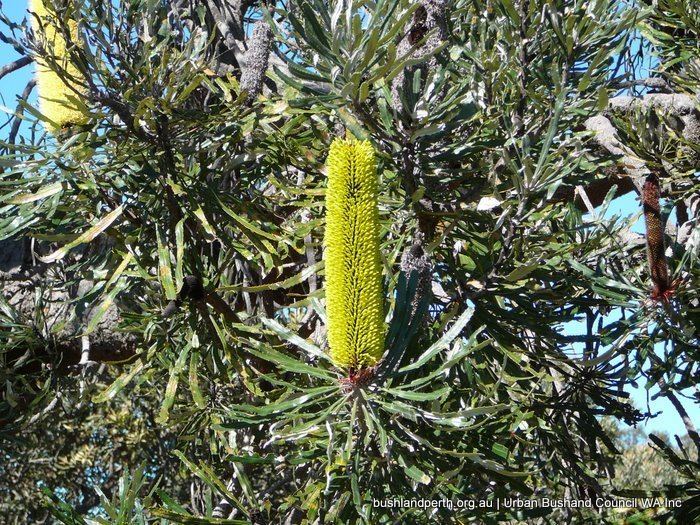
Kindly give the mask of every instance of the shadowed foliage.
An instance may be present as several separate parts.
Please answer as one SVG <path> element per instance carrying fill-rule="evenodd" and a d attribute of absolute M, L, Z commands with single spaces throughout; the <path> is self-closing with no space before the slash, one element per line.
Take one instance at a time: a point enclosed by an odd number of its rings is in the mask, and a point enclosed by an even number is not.
<path fill-rule="evenodd" d="M 361 524 L 693 522 L 700 512 L 699 437 L 689 407 L 698 402 L 700 144 L 698 10 L 694 0 L 646 2 L 606 0 L 421 0 L 259 2 L 234 0 L 42 0 L 40 17 L 10 20 L 0 7 L 0 39 L 6 47 L 0 78 L 35 63 L 37 73 L 7 116 L 0 143 L 0 517 L 3 523 Z M 651 436 L 626 445 L 618 429 L 656 415 L 628 399 L 635 386 L 670 401 L 687 436 Z M 677 499 L 681 504 L 626 513 L 588 508 L 508 508 L 494 504 L 507 498 L 565 500 L 646 496 Z M 378 505 L 391 499 L 443 502 L 437 507 Z M 658 478 L 644 484 L 624 471 L 637 464 Z M 622 195 L 633 211 L 614 212 Z M 457 500 L 491 504 L 458 507 Z"/>

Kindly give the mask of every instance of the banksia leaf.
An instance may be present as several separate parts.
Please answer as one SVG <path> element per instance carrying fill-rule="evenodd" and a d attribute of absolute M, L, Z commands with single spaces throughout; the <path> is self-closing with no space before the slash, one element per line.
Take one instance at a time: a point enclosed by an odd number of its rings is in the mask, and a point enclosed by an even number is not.
<path fill-rule="evenodd" d="M 665 255 L 664 236 L 664 230 L 660 210 L 660 186 L 658 177 L 654 174 L 649 174 L 645 181 L 642 192 L 643 211 L 645 220 L 648 263 L 651 279 L 653 283 L 652 298 L 657 299 L 663 298 L 671 288 L 671 284 Z"/>
<path fill-rule="evenodd" d="M 41 111 L 49 121 L 48 126 L 51 132 L 55 132 L 75 124 L 81 124 L 86 121 L 86 117 L 78 108 L 76 98 L 78 94 L 42 59 L 38 59 L 36 77 Z M 67 77 L 76 79 L 78 81 L 84 78 L 78 68 L 69 61 L 67 43 L 61 30 L 56 25 L 55 13 L 49 1 L 48 8 L 45 0 L 30 0 L 30 9 L 35 16 L 31 16 L 34 34 L 41 35 L 45 51 L 57 61 L 64 69 Z M 66 22 L 73 42 L 78 41 L 78 26 L 76 20 L 70 19 Z"/>
<path fill-rule="evenodd" d="M 378 186 L 374 153 L 369 142 L 335 139 L 331 146 L 327 163 L 328 171 L 328 184 L 326 196 L 325 267 L 326 275 L 326 294 L 328 321 L 328 335 L 331 358 L 338 367 L 355 370 L 375 365 L 381 358 L 384 348 L 384 321 L 379 243 L 378 206 Z"/>

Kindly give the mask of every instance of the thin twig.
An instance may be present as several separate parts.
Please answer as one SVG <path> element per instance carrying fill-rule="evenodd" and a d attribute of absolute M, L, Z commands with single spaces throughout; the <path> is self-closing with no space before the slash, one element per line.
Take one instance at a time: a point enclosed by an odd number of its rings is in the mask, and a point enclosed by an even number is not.
<path fill-rule="evenodd" d="M 0 79 L 7 75 L 24 67 L 33 62 L 33 58 L 29 56 L 23 56 L 13 62 L 5 65 L 0 68 Z"/>
<path fill-rule="evenodd" d="M 668 391 L 663 393 L 670 401 L 681 418 L 686 429 L 688 435 L 694 443 L 698 453 L 700 456 L 700 435 L 697 431 L 687 412 L 673 391 Z"/>
<path fill-rule="evenodd" d="M 29 96 L 36 85 L 36 81 L 32 78 L 27 84 L 20 97 L 20 101 L 17 107 L 13 120 L 10 132 L 8 138 L 8 142 L 14 146 L 22 121 L 22 117 L 24 113 L 24 109 L 23 102 L 27 101 Z"/>

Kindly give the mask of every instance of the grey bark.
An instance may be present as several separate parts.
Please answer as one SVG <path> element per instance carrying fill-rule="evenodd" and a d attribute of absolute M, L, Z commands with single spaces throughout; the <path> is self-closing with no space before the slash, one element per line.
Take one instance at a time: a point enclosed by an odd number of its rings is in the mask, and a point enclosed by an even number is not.
<path fill-rule="evenodd" d="M 61 277 L 52 266 L 34 264 L 29 239 L 0 241 L 0 298 L 14 312 L 16 323 L 32 327 L 37 337 L 35 344 L 28 348 L 20 348 L 15 358 L 20 359 L 31 370 L 44 365 L 66 370 L 82 362 L 85 339 L 81 337 L 82 329 L 93 317 L 95 309 L 84 309 L 80 303 L 80 299 L 90 287 L 86 280 L 74 289 L 61 285 Z M 113 304 L 106 312 L 88 338 L 91 361 L 104 362 L 125 360 L 136 354 L 136 337 L 118 330 L 120 318 L 118 306 Z"/>
<path fill-rule="evenodd" d="M 586 120 L 585 129 L 594 133 L 595 144 L 603 151 L 618 157 L 618 163 L 604 170 L 605 178 L 593 182 L 586 186 L 586 193 L 594 206 L 599 206 L 608 192 L 614 185 L 618 186 L 616 196 L 621 196 L 632 191 L 640 192 L 643 182 L 649 171 L 643 161 L 632 154 L 621 142 L 611 119 L 613 115 L 627 115 L 636 110 L 653 108 L 666 117 L 675 119 L 679 126 L 679 133 L 685 141 L 696 144 L 700 143 L 700 112 L 697 108 L 698 98 L 683 94 L 667 94 L 657 93 L 637 97 L 623 96 L 611 98 L 607 111 Z M 557 193 L 557 198 L 563 200 L 572 200 L 576 198 L 573 189 Z M 689 162 L 698 167 L 700 163 L 700 159 L 690 148 L 686 148 Z"/>
<path fill-rule="evenodd" d="M 425 251 L 425 235 L 422 231 L 417 231 L 411 245 L 403 252 L 400 264 L 401 270 L 408 276 L 416 272 L 418 280 L 415 294 L 411 303 L 411 320 L 415 317 L 421 302 L 432 292 L 432 262 L 429 256 Z"/>
<path fill-rule="evenodd" d="M 29 56 L 23 56 L 18 59 L 10 63 L 0 67 L 0 79 L 9 74 L 20 69 L 33 62 L 33 58 Z"/>
<path fill-rule="evenodd" d="M 244 16 L 248 8 L 255 4 L 255 0 L 205 0 L 201 2 L 206 7 L 207 25 L 214 29 L 215 68 L 219 74 L 224 74 L 238 70 L 240 66 L 237 59 L 243 52 L 242 43 L 245 39 L 244 22 Z M 193 7 L 197 3 L 193 1 Z"/>

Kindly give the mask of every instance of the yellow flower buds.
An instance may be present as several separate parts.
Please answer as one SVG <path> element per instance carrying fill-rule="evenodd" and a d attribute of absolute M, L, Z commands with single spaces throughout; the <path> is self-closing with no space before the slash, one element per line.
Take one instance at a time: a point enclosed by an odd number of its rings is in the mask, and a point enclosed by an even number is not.
<path fill-rule="evenodd" d="M 369 142 L 336 139 L 332 144 L 327 162 L 328 182 L 326 197 L 325 263 L 326 283 L 326 297 L 328 320 L 328 336 L 331 358 L 338 367 L 355 370 L 375 365 L 381 358 L 384 348 L 384 317 L 382 295 L 382 281 L 379 242 L 378 203 L 378 185 L 374 152 Z"/>
<path fill-rule="evenodd" d="M 48 128 L 53 132 L 58 131 L 71 125 L 84 123 L 86 119 L 85 115 L 78 109 L 77 93 L 67 85 L 64 81 L 49 65 L 44 59 L 38 59 L 36 77 L 42 114 L 49 119 Z M 31 19 L 34 33 L 39 36 L 45 50 L 63 69 L 66 77 L 79 80 L 84 77 L 77 67 L 71 63 L 68 57 L 68 46 L 63 33 L 56 25 L 56 14 L 50 4 L 48 8 L 43 0 L 30 0 Z M 78 39 L 78 28 L 76 20 L 70 19 L 66 22 L 73 45 Z"/>

